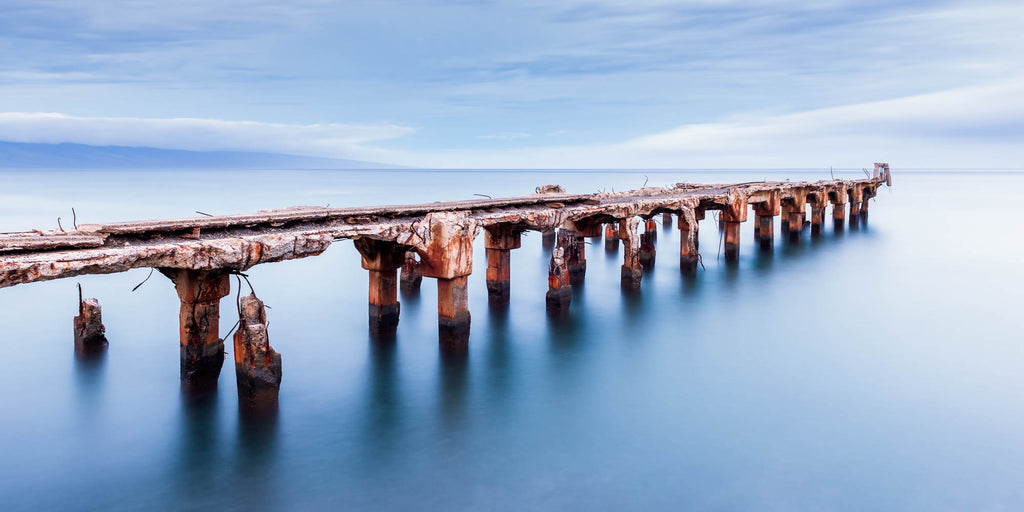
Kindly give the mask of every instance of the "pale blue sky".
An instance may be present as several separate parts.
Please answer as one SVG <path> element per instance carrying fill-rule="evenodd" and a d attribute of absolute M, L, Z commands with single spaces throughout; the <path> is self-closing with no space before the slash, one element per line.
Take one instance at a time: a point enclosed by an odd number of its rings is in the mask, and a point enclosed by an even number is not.
<path fill-rule="evenodd" d="M 164 148 L 256 150 L 351 158 L 430 167 L 705 167 L 864 166 L 881 159 L 909 167 L 945 166 L 1024 167 L 1024 3 L 991 1 L 949 2 L 707 0 L 451 1 L 414 0 L 361 2 L 238 0 L 21 0 L 0 0 L 0 140 L 155 146 Z"/>

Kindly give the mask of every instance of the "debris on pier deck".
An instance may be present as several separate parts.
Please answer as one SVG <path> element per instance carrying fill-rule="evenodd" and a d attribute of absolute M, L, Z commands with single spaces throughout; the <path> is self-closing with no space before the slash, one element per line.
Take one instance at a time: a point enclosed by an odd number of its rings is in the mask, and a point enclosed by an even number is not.
<path fill-rule="evenodd" d="M 675 214 L 681 235 L 680 268 L 683 274 L 694 274 L 701 265 L 698 241 L 698 223 L 710 209 L 720 211 L 725 260 L 732 262 L 739 260 L 741 226 L 752 207 L 756 217 L 756 244 L 769 251 L 774 241 L 774 216 L 782 216 L 782 233 L 800 238 L 808 204 L 811 208 L 811 234 L 816 237 L 823 228 L 826 207 L 831 204 L 837 230 L 848 217 L 851 226 L 867 216 L 868 200 L 876 196 L 879 186 L 892 183 L 888 165 L 880 162 L 871 178 L 852 180 L 761 182 L 713 185 L 678 183 L 673 186 L 612 193 L 570 194 L 554 184 L 536 188 L 536 193 L 522 197 L 443 202 L 414 205 L 344 208 L 300 207 L 236 215 L 85 225 L 73 229 L 0 234 L 0 288 L 79 275 L 112 273 L 137 268 L 156 268 L 173 281 L 182 305 L 179 311 L 182 379 L 187 383 L 215 382 L 224 359 L 223 340 L 219 338 L 219 302 L 230 290 L 229 274 L 240 273 L 258 264 L 320 255 L 336 240 L 353 239 L 369 278 L 368 311 L 370 332 L 393 333 L 399 320 L 398 288 L 414 294 L 423 276 L 437 280 L 439 343 L 443 350 L 465 351 L 470 331 L 467 278 L 473 271 L 473 242 L 483 230 L 487 262 L 487 292 L 492 306 L 508 307 L 512 274 L 510 252 L 520 247 L 520 235 L 527 230 L 543 232 L 543 245 L 552 251 L 546 302 L 551 310 L 566 311 L 572 299 L 573 282 L 581 283 L 586 273 L 585 239 L 605 236 L 606 250 L 614 254 L 622 241 L 621 285 L 629 291 L 640 288 L 644 268 L 654 264 L 658 214 L 668 228 Z M 265 314 L 260 307 L 245 324 L 258 327 Z M 267 354 L 274 352 L 261 340 L 248 342 L 243 334 L 242 348 L 255 343 Z"/>

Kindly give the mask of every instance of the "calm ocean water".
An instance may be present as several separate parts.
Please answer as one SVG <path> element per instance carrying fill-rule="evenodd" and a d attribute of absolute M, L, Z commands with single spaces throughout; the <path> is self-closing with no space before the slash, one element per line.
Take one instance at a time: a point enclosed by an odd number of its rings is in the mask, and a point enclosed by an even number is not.
<path fill-rule="evenodd" d="M 706 269 L 690 280 L 679 275 L 677 230 L 659 232 L 657 262 L 638 295 L 624 295 L 618 286 L 622 251 L 607 253 L 601 243 L 589 247 L 586 283 L 574 296 L 568 319 L 550 319 L 543 310 L 548 256 L 535 232 L 512 255 L 512 298 L 508 312 L 488 310 L 481 236 L 469 287 L 473 324 L 468 358 L 449 358 L 438 353 L 434 283 L 426 278 L 419 296 L 402 296 L 402 318 L 394 344 L 371 343 L 366 328 L 366 275 L 350 242 L 338 242 L 321 257 L 258 266 L 250 271 L 252 283 L 268 305 L 270 341 L 283 358 L 284 374 L 277 417 L 257 420 L 240 416 L 229 355 L 216 396 L 196 401 L 179 392 L 176 296 L 169 281 L 158 274 L 132 293 L 148 270 L 24 285 L 0 290 L 0 501 L 4 510 L 1017 510 L 1024 508 L 1024 290 L 1023 173 L 900 173 L 896 167 L 894 188 L 881 190 L 866 225 L 789 244 L 778 238 L 773 254 L 758 253 L 752 241 L 753 221 L 743 224 L 741 262 L 732 267 L 717 259 L 718 235 L 710 215 L 700 231 Z M 296 205 L 367 205 L 524 194 L 541 184 L 560 183 L 573 193 L 685 182 L 737 182 L 764 179 L 827 179 L 827 173 L 569 172 L 3 172 L 0 193 L 0 232 L 71 225 L 72 206 L 81 222 L 235 213 Z M 76 282 L 101 302 L 110 345 L 105 358 L 80 362 L 73 355 L 72 318 L 77 312 Z M 222 334 L 236 321 L 232 307 L 223 307 Z"/>

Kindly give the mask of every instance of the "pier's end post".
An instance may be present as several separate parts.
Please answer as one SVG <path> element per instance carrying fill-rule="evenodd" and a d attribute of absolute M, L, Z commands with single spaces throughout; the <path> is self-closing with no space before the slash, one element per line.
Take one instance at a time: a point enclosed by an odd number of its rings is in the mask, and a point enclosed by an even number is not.
<path fill-rule="evenodd" d="M 281 357 L 269 344 L 264 303 L 253 294 L 241 298 L 239 325 L 233 339 L 237 387 L 240 405 L 247 410 L 260 411 L 267 411 L 276 409 L 282 374 Z"/>
<path fill-rule="evenodd" d="M 372 336 L 386 338 L 395 335 L 400 317 L 400 304 L 398 298 L 398 269 L 405 264 L 408 247 L 389 242 L 368 238 L 355 239 L 355 246 L 360 254 L 362 267 L 368 270 L 369 276 L 368 299 L 368 325 Z"/>
<path fill-rule="evenodd" d="M 510 273 L 511 250 L 521 248 L 521 231 L 513 225 L 507 224 L 499 224 L 485 228 L 485 236 L 484 241 L 487 263 L 486 280 L 489 302 L 493 305 L 508 305 L 510 298 Z"/>
<path fill-rule="evenodd" d="M 172 280 L 180 300 L 179 326 L 180 342 L 180 367 L 182 383 L 190 387 L 212 387 L 216 385 L 224 359 L 224 342 L 219 336 L 219 300 L 230 293 L 230 282 L 228 274 L 215 271 L 184 269 L 159 269 Z"/>

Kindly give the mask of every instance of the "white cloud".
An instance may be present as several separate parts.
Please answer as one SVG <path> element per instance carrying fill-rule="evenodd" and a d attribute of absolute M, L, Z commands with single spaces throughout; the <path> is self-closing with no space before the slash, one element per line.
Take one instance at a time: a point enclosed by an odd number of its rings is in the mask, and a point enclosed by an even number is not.
<path fill-rule="evenodd" d="M 491 140 L 513 140 L 527 138 L 533 136 L 529 133 L 521 132 L 503 132 L 498 134 L 480 135 L 474 137 L 478 139 Z"/>
<path fill-rule="evenodd" d="M 1024 166 L 1024 88 L 1024 77 L 992 85 L 963 88 L 895 99 L 771 116 L 735 116 L 723 122 L 684 125 L 675 129 L 608 145 L 567 146 L 489 151 L 452 151 L 413 155 L 394 155 L 401 164 L 448 168 L 621 168 L 826 167 L 830 165 L 856 167 L 883 160 L 907 167 L 1020 167 Z"/>
<path fill-rule="evenodd" d="M 137 146 L 205 151 L 222 150 L 256 151 L 364 159 L 379 157 L 383 152 L 367 144 L 401 137 L 413 133 L 415 128 L 396 124 L 310 124 L 306 125 L 188 118 L 164 119 L 102 117 L 78 117 L 54 113 L 0 113 L 0 140 L 31 143 L 75 143 L 100 146 Z"/>

